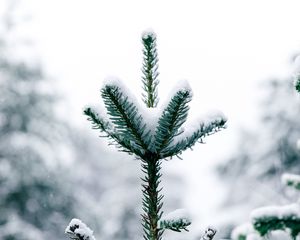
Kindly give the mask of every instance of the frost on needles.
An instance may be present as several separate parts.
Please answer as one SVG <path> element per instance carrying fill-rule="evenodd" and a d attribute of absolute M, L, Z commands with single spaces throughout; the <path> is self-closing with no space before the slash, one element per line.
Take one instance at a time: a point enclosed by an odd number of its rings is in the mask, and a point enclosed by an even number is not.
<path fill-rule="evenodd" d="M 106 137 L 121 151 L 125 152 L 134 156 L 141 161 L 142 172 L 146 175 L 142 178 L 142 207 L 143 211 L 142 218 L 143 231 L 145 240 L 160 240 L 166 229 L 177 231 L 186 230 L 191 223 L 187 217 L 182 216 L 178 218 L 171 219 L 165 218 L 162 210 L 163 204 L 163 197 L 160 186 L 161 180 L 161 168 L 162 160 L 171 158 L 182 154 L 184 150 L 191 148 L 198 142 L 202 143 L 204 138 L 224 128 L 225 128 L 226 118 L 221 114 L 207 120 L 198 122 L 194 132 L 184 131 L 183 126 L 186 122 L 188 116 L 189 108 L 188 104 L 192 99 L 192 92 L 190 88 L 183 86 L 177 89 L 168 102 L 158 113 L 160 113 L 158 120 L 154 124 L 145 120 L 151 119 L 152 109 L 157 107 L 158 103 L 158 95 L 157 90 L 159 82 L 158 77 L 158 59 L 156 45 L 156 35 L 152 32 L 146 32 L 142 34 L 143 52 L 143 60 L 142 77 L 143 91 L 142 95 L 145 106 L 139 106 L 137 102 L 127 89 L 119 82 L 114 80 L 106 82 L 101 90 L 101 94 L 106 110 L 106 114 L 98 113 L 97 109 L 90 107 L 84 108 L 84 113 L 93 124 L 93 128 L 98 130 Z M 188 129 L 189 125 L 184 127 Z"/>

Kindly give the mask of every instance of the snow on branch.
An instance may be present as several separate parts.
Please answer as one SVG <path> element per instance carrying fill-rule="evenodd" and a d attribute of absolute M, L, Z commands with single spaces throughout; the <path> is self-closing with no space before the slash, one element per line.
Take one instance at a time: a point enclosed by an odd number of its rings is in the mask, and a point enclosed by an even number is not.
<path fill-rule="evenodd" d="M 173 140 L 176 135 L 180 134 L 180 127 L 183 125 L 187 118 L 189 109 L 188 104 L 191 100 L 191 95 L 190 91 L 186 90 L 180 90 L 173 96 L 168 105 L 164 110 L 161 117 L 159 118 L 158 125 L 156 129 L 155 141 L 156 151 L 160 152 L 165 149 L 171 145 Z"/>
<path fill-rule="evenodd" d="M 271 206 L 259 208 L 252 211 L 251 216 L 252 222 L 255 229 L 259 232 L 261 236 L 264 236 L 275 230 L 290 230 L 291 236 L 293 237 L 297 236 L 300 232 L 300 208 L 299 204 L 295 203 L 296 204 L 292 204 L 284 206 Z"/>
<path fill-rule="evenodd" d="M 150 38 L 155 39 L 156 39 L 156 35 L 154 31 L 152 29 L 149 29 L 145 30 L 142 34 L 142 40 Z"/>
<path fill-rule="evenodd" d="M 84 223 L 79 219 L 73 218 L 65 230 L 65 233 L 71 238 L 69 239 L 80 240 L 96 240 L 94 236 L 93 235 L 93 231 Z"/>
<path fill-rule="evenodd" d="M 191 220 L 189 219 L 188 215 L 184 209 L 178 209 L 170 213 L 163 218 L 159 221 L 159 227 L 162 229 L 167 229 L 179 232 L 182 230 L 188 231 L 187 227 L 191 224 Z"/>
<path fill-rule="evenodd" d="M 183 133 L 174 138 L 174 140 L 170 146 L 164 150 L 161 154 L 162 158 L 165 158 L 175 156 L 179 157 L 180 154 L 185 150 L 189 148 L 191 149 L 198 142 L 203 143 L 203 139 L 208 136 L 214 134 L 222 129 L 226 128 L 227 119 L 222 113 L 218 112 L 210 115 L 207 117 L 196 122 L 198 123 L 190 126 L 189 124 L 188 128 L 183 131 Z"/>
<path fill-rule="evenodd" d="M 298 190 L 300 190 L 300 175 L 290 174 L 286 173 L 282 175 L 282 183 L 288 186 L 291 186 Z"/>

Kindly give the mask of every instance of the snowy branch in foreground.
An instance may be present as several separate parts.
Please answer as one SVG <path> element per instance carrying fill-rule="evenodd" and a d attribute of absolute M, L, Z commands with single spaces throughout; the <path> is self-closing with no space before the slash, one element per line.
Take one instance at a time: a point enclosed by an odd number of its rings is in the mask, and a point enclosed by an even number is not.
<path fill-rule="evenodd" d="M 96 240 L 94 236 L 93 235 L 93 231 L 84 223 L 79 219 L 77 219 L 73 218 L 65 230 L 65 233 L 71 238 L 69 239 L 80 240 Z"/>
<path fill-rule="evenodd" d="M 300 207 L 298 203 L 282 206 L 271 206 L 259 208 L 252 211 L 251 215 L 252 223 L 255 229 L 255 230 L 259 232 L 262 237 L 273 231 L 278 230 L 289 230 L 291 235 L 294 240 L 300 232 Z"/>
<path fill-rule="evenodd" d="M 300 190 L 300 175 L 290 174 L 287 173 L 283 174 L 281 179 L 283 184 L 289 186 L 293 187 L 298 190 Z"/>
<path fill-rule="evenodd" d="M 217 230 L 211 227 L 208 227 L 205 231 L 204 235 L 199 239 L 202 240 L 212 240 L 214 237 L 217 231 Z"/>

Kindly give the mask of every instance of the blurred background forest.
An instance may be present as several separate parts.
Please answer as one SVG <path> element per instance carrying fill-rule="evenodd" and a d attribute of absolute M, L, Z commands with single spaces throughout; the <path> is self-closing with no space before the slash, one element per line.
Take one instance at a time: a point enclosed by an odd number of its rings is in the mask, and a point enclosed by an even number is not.
<path fill-rule="evenodd" d="M 39 42 L 25 25 L 36 20 L 33 13 L 24 9 L 24 2 L 15 0 L 1 0 L 0 41 L 0 240 L 65 239 L 64 230 L 71 218 L 76 217 L 85 221 L 95 232 L 96 239 L 139 239 L 141 235 L 140 214 L 141 210 L 140 187 L 140 167 L 138 162 L 106 145 L 90 127 L 89 123 L 74 118 L 84 118 L 80 112 L 85 102 L 78 97 L 77 102 L 72 102 L 72 98 L 62 88 L 69 85 L 72 90 L 78 84 L 68 81 L 62 84 L 64 76 L 76 76 L 74 65 L 68 68 L 74 71 L 73 75 L 65 75 L 53 74 L 37 48 Z M 191 232 L 171 239 L 197 238 L 207 224 L 214 225 L 219 229 L 218 238 L 228 238 L 233 227 L 246 221 L 250 211 L 256 207 L 272 204 L 285 204 L 297 198 L 293 193 L 283 189 L 280 183 L 280 175 L 285 172 L 300 174 L 300 151 L 295 144 L 300 135 L 300 100 L 293 88 L 292 74 L 290 72 L 271 78 L 266 74 L 266 79 L 254 79 L 249 94 L 244 92 L 250 86 L 248 82 L 239 90 L 244 97 L 257 100 L 251 102 L 252 110 L 245 104 L 235 114 L 225 107 L 224 113 L 229 112 L 229 129 L 223 132 L 219 143 L 213 136 L 211 148 L 197 146 L 200 155 L 203 147 L 204 154 L 201 161 L 212 160 L 204 170 L 193 161 L 190 169 L 182 166 L 190 161 L 177 162 L 170 168 L 164 170 L 165 212 L 182 207 L 195 210 L 192 214 L 196 220 Z M 99 83 L 94 84 L 91 79 L 90 89 L 94 92 L 85 94 L 98 94 Z M 293 60 L 297 53 L 296 48 L 293 53 L 287 51 L 284 56 Z M 212 82 L 212 87 L 208 86 L 206 92 L 215 89 L 215 83 L 224 88 L 225 83 Z M 198 150 L 187 154 L 182 158 L 197 158 Z M 88 72 L 85 77 L 99 79 L 92 72 Z M 85 60 L 73 53 L 81 64 L 85 65 Z M 108 53 L 118 57 L 118 48 L 116 52 L 104 53 L 104 59 Z M 235 123 L 243 120 L 247 123 L 242 127 Z M 240 87 L 243 82 L 225 89 Z M 244 119 L 235 120 L 238 115 L 244 115 Z M 215 202 L 214 209 L 209 205 L 209 201 Z M 61 49 L 62 56 L 70 53 Z M 230 131 L 231 116 L 234 130 Z M 247 96 L 256 90 L 256 96 Z M 221 150 L 218 155 L 215 151 L 219 146 Z M 115 44 L 122 44 L 122 39 L 118 40 Z M 158 42 L 158 50 L 164 53 Z M 82 78 L 83 85 L 89 79 Z M 207 179 L 212 179 L 212 183 L 208 184 Z M 187 35 L 185 45 L 190 40 Z M 208 106 L 220 106 L 216 103 Z M 102 35 L 97 40 L 107 37 Z M 161 70 L 166 63 L 162 62 Z M 300 51 L 300 36 L 298 43 Z M 136 89 L 136 84 L 131 88 Z M 101 64 L 97 64 L 101 70 Z M 195 105 L 195 111 L 199 112 Z"/>

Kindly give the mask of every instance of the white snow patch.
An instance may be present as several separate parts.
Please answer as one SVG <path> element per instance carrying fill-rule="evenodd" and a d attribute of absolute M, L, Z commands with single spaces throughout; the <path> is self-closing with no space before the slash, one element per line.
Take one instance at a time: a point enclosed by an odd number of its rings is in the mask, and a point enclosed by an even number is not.
<path fill-rule="evenodd" d="M 65 230 L 65 233 L 72 235 L 74 235 L 78 237 L 80 236 L 81 237 L 85 240 L 96 240 L 94 236 L 93 235 L 93 231 L 84 223 L 79 219 L 73 218 Z"/>
<path fill-rule="evenodd" d="M 179 220 L 181 220 L 187 223 L 189 223 L 191 222 L 190 217 L 186 210 L 184 209 L 178 209 L 176 210 L 171 212 L 165 216 L 159 221 L 163 222 L 161 221 L 171 222 L 175 222 Z"/>
<path fill-rule="evenodd" d="M 147 126 L 147 129 L 150 130 L 152 135 L 156 134 L 155 133 L 156 128 L 158 124 L 159 119 L 162 113 L 162 112 L 161 108 L 155 107 L 157 108 L 148 108 L 144 106 L 141 106 L 140 109 L 139 109 L 143 119 Z"/>
<path fill-rule="evenodd" d="M 292 216 L 296 218 L 300 218 L 300 208 L 299 204 L 295 203 L 293 204 L 282 206 L 269 206 L 256 209 L 252 211 L 250 216 L 252 220 L 253 221 L 257 219 L 265 218 L 270 217 L 277 217 L 278 219 L 282 219 L 287 217 L 291 217 Z"/>

